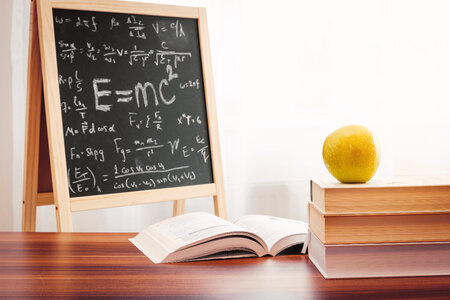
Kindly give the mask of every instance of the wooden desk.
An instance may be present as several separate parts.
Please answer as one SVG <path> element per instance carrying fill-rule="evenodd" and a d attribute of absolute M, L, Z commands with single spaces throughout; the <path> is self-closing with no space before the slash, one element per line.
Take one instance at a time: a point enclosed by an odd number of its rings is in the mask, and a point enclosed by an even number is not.
<path fill-rule="evenodd" d="M 383 299 L 400 298 L 450 298 L 450 276 L 440 277 L 324 280 L 306 256 L 284 256 L 272 258 L 246 259 L 188 263 L 155 265 L 136 249 L 127 239 L 135 234 L 115 233 L 0 233 L 0 298 L 21 297 L 32 297 L 57 298 L 73 296 L 114 296 L 118 297 L 181 296 L 191 297 L 196 299 L 218 297 L 226 299 L 240 298 L 251 299 L 274 299 L 295 298 L 299 299 L 322 298 L 378 297 Z"/>

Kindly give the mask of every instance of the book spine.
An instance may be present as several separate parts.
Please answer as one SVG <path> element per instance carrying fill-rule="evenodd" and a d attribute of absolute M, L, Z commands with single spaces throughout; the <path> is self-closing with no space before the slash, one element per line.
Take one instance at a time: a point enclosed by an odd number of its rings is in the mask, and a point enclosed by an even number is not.
<path fill-rule="evenodd" d="M 450 213 L 416 214 L 396 214 L 392 215 L 376 214 L 367 215 L 353 214 L 326 214 L 318 207 L 314 203 L 310 203 L 309 208 L 310 228 L 319 238 L 324 244 L 381 243 L 414 242 L 443 242 L 450 241 Z"/>

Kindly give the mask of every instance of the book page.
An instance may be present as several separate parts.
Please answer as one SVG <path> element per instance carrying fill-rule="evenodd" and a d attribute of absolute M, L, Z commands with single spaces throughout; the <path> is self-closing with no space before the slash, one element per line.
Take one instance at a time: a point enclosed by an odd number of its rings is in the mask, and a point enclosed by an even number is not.
<path fill-rule="evenodd" d="M 196 258 L 190 260 L 186 260 L 186 262 L 191 261 L 215 260 L 224 259 L 243 258 L 258 257 L 255 254 L 247 251 L 234 250 L 232 251 L 224 251 Z"/>
<path fill-rule="evenodd" d="M 218 258 L 226 258 L 226 251 L 230 251 L 227 256 L 232 257 L 262 256 L 267 253 L 267 248 L 263 240 L 249 231 L 223 219 L 211 214 L 202 212 L 195 212 L 173 217 L 150 226 L 141 232 L 136 237 L 129 239 L 135 246 L 155 263 L 180 261 L 191 260 L 212 259 L 208 257 L 217 253 L 222 253 Z M 242 254 L 243 250 L 247 252 L 245 255 Z"/>
<path fill-rule="evenodd" d="M 294 220 L 275 217 L 262 215 L 248 215 L 250 216 L 245 216 L 237 220 L 235 224 L 241 227 L 253 232 L 264 240 L 270 250 L 281 239 L 289 236 L 298 234 L 305 235 L 308 233 L 308 226 L 305 222 Z"/>
<path fill-rule="evenodd" d="M 153 225 L 149 227 L 153 234 L 156 230 L 158 233 L 158 238 L 165 244 L 174 250 L 192 244 L 210 237 L 226 233 L 239 232 L 243 231 L 243 229 L 230 222 L 211 214 L 202 212 L 194 212 L 171 218 Z"/>
<path fill-rule="evenodd" d="M 324 188 L 337 188 L 341 189 L 350 188 L 362 188 L 391 187 L 391 188 L 398 187 L 410 187 L 433 186 L 446 186 L 450 185 L 450 176 L 446 175 L 432 176 L 416 176 L 410 175 L 408 176 L 399 176 L 379 178 L 375 177 L 366 183 L 341 183 L 335 180 L 325 180 L 315 179 L 313 180 L 319 187 Z"/>

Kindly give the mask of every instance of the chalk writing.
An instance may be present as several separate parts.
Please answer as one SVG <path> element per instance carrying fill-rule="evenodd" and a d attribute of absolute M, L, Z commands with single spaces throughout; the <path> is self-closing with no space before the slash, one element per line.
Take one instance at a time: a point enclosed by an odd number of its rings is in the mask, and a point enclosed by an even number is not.
<path fill-rule="evenodd" d="M 193 19 L 55 9 L 53 10 L 60 96 L 68 180 L 71 197 L 155 189 L 209 183 L 213 182 L 211 167 L 209 139 L 198 34 L 197 21 Z"/>

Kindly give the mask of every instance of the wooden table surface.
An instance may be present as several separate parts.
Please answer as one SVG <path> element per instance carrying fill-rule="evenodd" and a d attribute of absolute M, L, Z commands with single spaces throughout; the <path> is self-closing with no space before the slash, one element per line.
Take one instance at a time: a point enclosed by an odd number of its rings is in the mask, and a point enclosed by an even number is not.
<path fill-rule="evenodd" d="M 135 234 L 125 233 L 12 233 L 0 232 L 0 298 L 25 297 L 59 298 L 91 296 L 95 298 L 102 297 L 185 297 L 197 299 L 206 298 L 241 299 L 273 299 L 374 298 L 386 299 L 399 298 L 450 299 L 450 276 L 434 277 L 325 280 L 306 256 L 294 255 L 271 257 L 155 265 L 127 240 Z"/>

